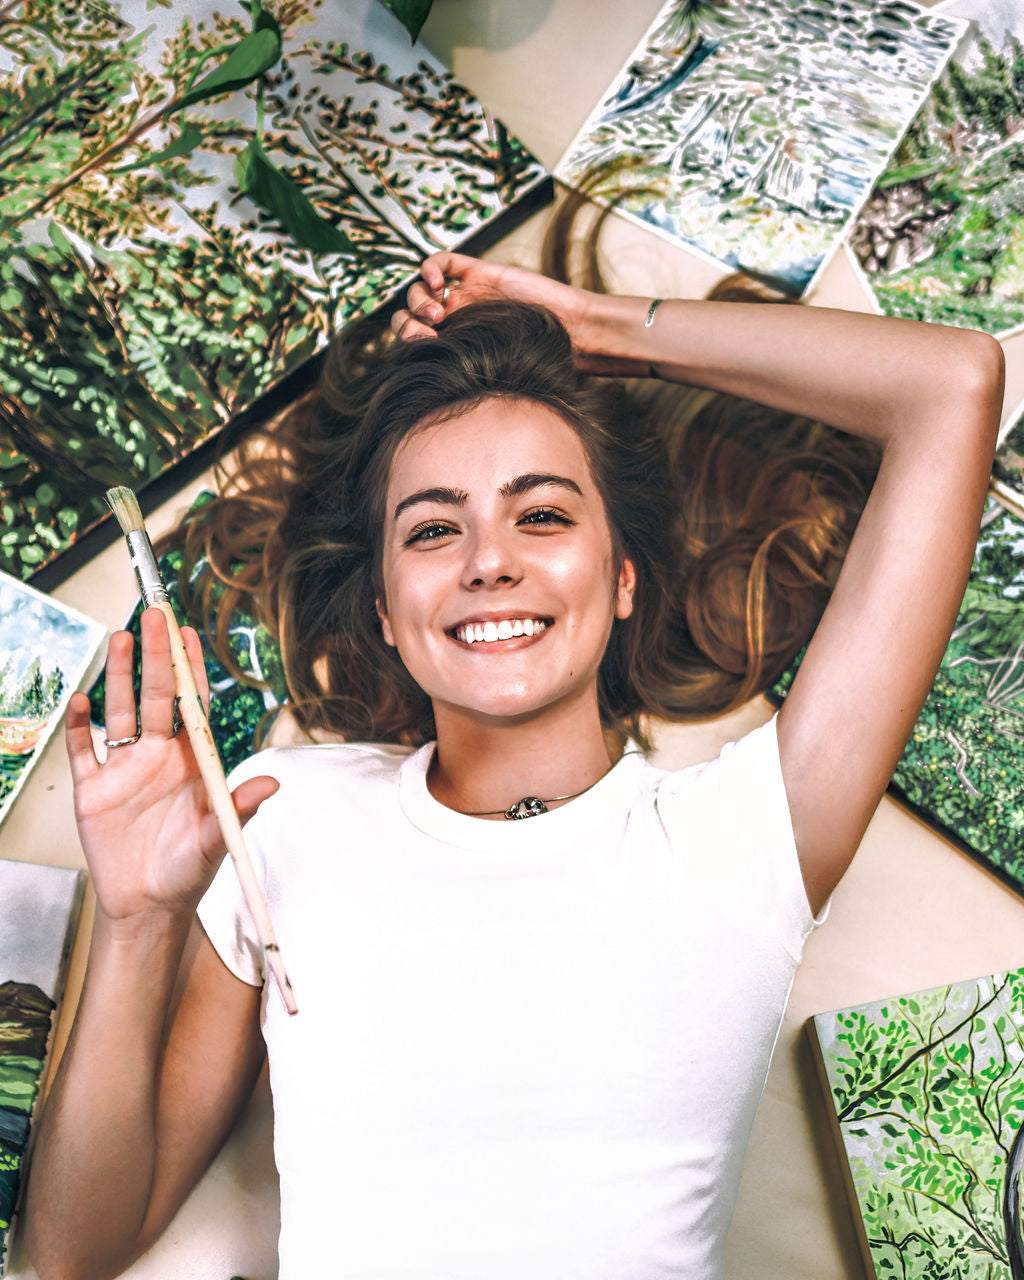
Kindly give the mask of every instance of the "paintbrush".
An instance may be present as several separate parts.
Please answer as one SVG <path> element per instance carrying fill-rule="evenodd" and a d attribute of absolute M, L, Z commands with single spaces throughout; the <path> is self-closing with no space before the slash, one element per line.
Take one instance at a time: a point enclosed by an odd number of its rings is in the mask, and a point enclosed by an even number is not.
<path fill-rule="evenodd" d="M 136 496 L 130 488 L 120 486 L 107 490 L 106 499 L 124 533 L 144 606 L 159 608 L 166 618 L 179 711 L 210 801 L 237 873 L 245 900 L 255 922 L 267 965 L 274 977 L 289 1014 L 297 1013 L 297 1006 L 276 940 L 267 905 L 256 877 L 181 634 L 142 516 Z"/>

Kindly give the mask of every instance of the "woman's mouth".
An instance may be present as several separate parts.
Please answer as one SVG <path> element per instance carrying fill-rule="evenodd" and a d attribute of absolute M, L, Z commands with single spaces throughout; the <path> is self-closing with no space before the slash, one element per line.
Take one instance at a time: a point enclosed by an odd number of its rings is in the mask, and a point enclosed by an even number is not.
<path fill-rule="evenodd" d="M 505 619 L 499 621 L 471 622 L 459 625 L 449 633 L 457 640 L 466 644 L 483 643 L 490 643 L 524 636 L 531 637 L 541 633 L 550 625 L 549 621 L 541 618 L 525 617 Z"/>

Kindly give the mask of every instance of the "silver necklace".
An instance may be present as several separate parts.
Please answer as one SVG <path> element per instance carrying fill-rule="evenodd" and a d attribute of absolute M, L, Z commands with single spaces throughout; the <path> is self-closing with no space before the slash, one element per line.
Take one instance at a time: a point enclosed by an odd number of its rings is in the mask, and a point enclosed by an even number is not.
<path fill-rule="evenodd" d="M 503 815 L 506 820 L 513 820 L 524 819 L 548 812 L 548 804 L 574 799 L 591 788 L 587 787 L 578 792 L 545 800 L 532 796 L 526 796 L 515 802 L 506 809 L 490 811 L 458 811 L 465 816 L 494 816 Z"/>

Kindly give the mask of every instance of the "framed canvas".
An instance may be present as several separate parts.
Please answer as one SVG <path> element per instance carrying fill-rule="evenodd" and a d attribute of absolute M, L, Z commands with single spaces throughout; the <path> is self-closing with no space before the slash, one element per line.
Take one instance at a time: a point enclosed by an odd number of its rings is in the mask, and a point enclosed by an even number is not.
<path fill-rule="evenodd" d="M 1024 405 L 1010 419 L 996 452 L 993 469 L 992 489 L 997 498 L 1024 520 Z"/>
<path fill-rule="evenodd" d="M 1024 970 L 1017 970 L 815 1016 L 808 1025 L 825 1090 L 827 1108 L 838 1141 L 867 1273 L 878 1280 L 905 1277 L 968 1280 L 1014 1280 L 1024 1273 L 1024 1239 L 1021 1216 L 1021 1176 L 1024 1169 Z"/>
<path fill-rule="evenodd" d="M 986 508 L 964 601 L 935 682 L 891 781 L 893 795 L 1019 893 L 1024 895 L 1024 520 L 992 499 Z M 777 703 L 782 701 L 798 667 L 794 663 L 769 694 Z"/>
<path fill-rule="evenodd" d="M 814 282 L 957 43 L 965 24 L 904 0 L 845 0 L 840 6 L 817 0 L 798 5 L 754 0 L 668 0 L 557 166 L 557 176 L 607 198 L 621 211 L 724 266 L 745 271 L 799 296 Z"/>
<path fill-rule="evenodd" d="M 31 0 L 31 22 L 14 20 L 28 0 L 13 0 L 0 24 L 0 166 L 10 177 L 0 189 L 0 568 L 25 580 L 53 565 L 38 581 L 49 589 L 82 558 L 69 553 L 101 519 L 110 541 L 118 534 L 102 500 L 105 488 L 123 483 L 139 492 L 144 511 L 211 463 L 212 443 L 281 408 L 313 384 L 318 351 L 341 325 L 398 295 L 430 252 L 454 246 L 479 248 L 549 195 L 552 186 L 535 158 L 409 35 L 380 0 L 298 0 L 287 6 L 203 0 L 186 8 L 134 0 L 103 0 L 69 9 L 61 0 Z"/>
<path fill-rule="evenodd" d="M 60 720 L 69 699 L 84 677 L 106 633 L 105 627 L 7 575 L 0 573 L 0 823 L 11 807 L 27 775 Z"/>
<path fill-rule="evenodd" d="M 86 879 L 84 871 L 0 859 L 0 911 L 4 921 L 0 933 L 0 1275 L 4 1274 L 30 1147 L 30 1135 L 51 1042 L 56 1014 L 62 995 Z"/>
<path fill-rule="evenodd" d="M 1024 100 L 1024 7 L 995 0 L 950 0 L 933 11 L 954 19 L 971 19 L 969 30 L 876 184 L 853 229 L 849 243 L 881 310 L 887 314 L 982 330 L 1001 338 L 1024 326 L 1024 144 L 1018 139 Z"/>

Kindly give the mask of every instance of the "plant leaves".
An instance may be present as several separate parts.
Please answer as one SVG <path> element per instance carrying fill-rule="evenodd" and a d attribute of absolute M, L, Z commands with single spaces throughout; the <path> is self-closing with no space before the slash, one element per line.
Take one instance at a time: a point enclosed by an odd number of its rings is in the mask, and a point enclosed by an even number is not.
<path fill-rule="evenodd" d="M 223 62 L 184 95 L 175 108 L 183 109 L 197 102 L 244 87 L 257 79 L 278 61 L 281 55 L 282 45 L 280 29 L 270 15 L 261 13 L 257 28 L 232 48 Z"/>
<path fill-rule="evenodd" d="M 136 162 L 113 169 L 112 173 L 124 173 L 158 164 L 166 160 L 188 155 L 202 142 L 202 131 L 196 126 L 187 124 L 181 130 L 178 136 L 168 146 L 157 152 L 148 154 Z"/>
<path fill-rule="evenodd" d="M 394 13 L 409 33 L 412 43 L 415 43 L 432 7 L 433 0 L 381 0 Z"/>
<path fill-rule="evenodd" d="M 355 250 L 348 237 L 320 215 L 298 187 L 271 163 L 255 141 L 251 141 L 238 158 L 235 174 L 239 190 L 279 222 L 299 245 L 315 253 L 351 253 Z"/>

